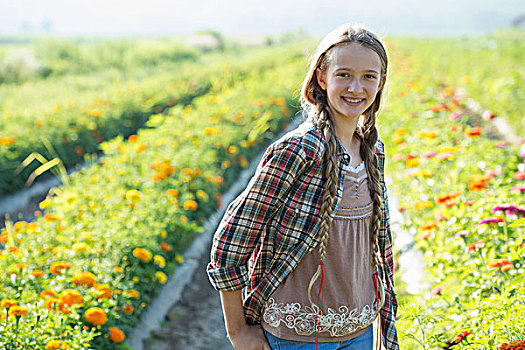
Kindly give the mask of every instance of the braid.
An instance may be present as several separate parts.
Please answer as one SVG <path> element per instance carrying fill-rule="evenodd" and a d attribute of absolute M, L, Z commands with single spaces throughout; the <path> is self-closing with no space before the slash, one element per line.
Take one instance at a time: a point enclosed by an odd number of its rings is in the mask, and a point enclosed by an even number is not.
<path fill-rule="evenodd" d="M 371 233 L 372 231 L 372 255 L 373 257 L 372 266 L 375 271 L 380 261 L 378 238 L 379 240 L 379 229 L 382 218 L 381 203 L 382 205 L 380 178 L 377 155 L 375 153 L 375 147 L 378 137 L 378 133 L 375 124 L 375 113 L 369 113 L 363 127 L 363 139 L 360 148 L 360 154 L 365 162 L 367 173 L 369 179 L 368 184 L 369 190 L 373 203 L 373 211 Z"/>
<path fill-rule="evenodd" d="M 335 134 L 335 128 L 332 120 L 329 115 L 327 103 L 320 103 L 318 109 L 318 115 L 315 121 L 317 126 L 322 133 L 326 142 L 323 158 L 323 178 L 325 181 L 325 185 L 320 214 L 322 219 L 319 234 L 320 237 L 319 248 L 320 261 L 324 261 L 326 254 L 326 247 L 328 239 L 329 229 L 332 219 L 333 209 L 333 203 L 336 198 L 339 178 L 338 173 L 338 169 L 336 157 L 337 149 L 337 142 Z M 308 293 L 309 300 L 312 304 L 311 293 L 311 288 L 320 275 L 322 268 L 320 264 L 309 284 Z"/>

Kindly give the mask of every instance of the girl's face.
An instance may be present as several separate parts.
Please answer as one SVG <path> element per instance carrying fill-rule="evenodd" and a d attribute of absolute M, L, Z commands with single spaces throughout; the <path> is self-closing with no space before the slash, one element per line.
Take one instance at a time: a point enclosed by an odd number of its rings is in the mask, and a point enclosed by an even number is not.
<path fill-rule="evenodd" d="M 328 103 L 334 118 L 352 119 L 360 117 L 363 113 L 374 101 L 377 94 L 383 86 L 384 81 L 381 77 L 381 60 L 376 52 L 357 43 L 350 43 L 333 48 L 329 55 L 330 55 L 328 64 L 324 72 L 317 68 L 317 80 L 322 89 L 327 91 Z"/>

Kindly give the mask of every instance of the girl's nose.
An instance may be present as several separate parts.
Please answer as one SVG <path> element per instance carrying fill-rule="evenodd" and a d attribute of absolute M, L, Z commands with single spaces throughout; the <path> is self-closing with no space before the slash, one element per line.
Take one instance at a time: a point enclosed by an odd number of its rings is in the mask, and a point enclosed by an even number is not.
<path fill-rule="evenodd" d="M 359 81 L 359 79 L 353 79 L 349 84 L 347 91 L 350 92 L 360 92 L 362 91 L 362 87 Z"/>

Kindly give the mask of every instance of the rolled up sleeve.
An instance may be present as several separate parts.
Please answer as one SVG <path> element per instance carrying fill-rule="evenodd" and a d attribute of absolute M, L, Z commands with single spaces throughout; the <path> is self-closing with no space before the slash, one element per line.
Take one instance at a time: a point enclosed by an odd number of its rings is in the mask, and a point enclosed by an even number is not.
<path fill-rule="evenodd" d="M 283 203 L 287 194 L 306 164 L 307 159 L 299 138 L 291 138 L 278 141 L 268 147 L 254 175 L 243 192 L 233 201 L 229 205 L 214 235 L 207 272 L 212 286 L 217 290 L 239 290 L 246 286 L 250 277 L 248 273 L 248 260 L 253 253 L 268 222 Z"/>

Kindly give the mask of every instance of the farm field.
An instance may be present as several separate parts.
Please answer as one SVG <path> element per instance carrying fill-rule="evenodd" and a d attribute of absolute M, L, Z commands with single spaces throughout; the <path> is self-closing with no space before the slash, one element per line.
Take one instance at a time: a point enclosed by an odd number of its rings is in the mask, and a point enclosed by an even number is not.
<path fill-rule="evenodd" d="M 0 85 L 0 134 L 1 194 L 23 185 L 32 168 L 16 178 L 11 173 L 33 151 L 61 159 L 68 169 L 84 160 L 84 154 L 104 152 L 104 157 L 70 176 L 67 183 L 55 189 L 41 204 L 35 222 L 9 221 L 0 236 L 0 344 L 7 349 L 121 349 L 143 311 L 184 258 L 184 251 L 202 229 L 203 221 L 223 205 L 221 195 L 236 179 L 240 170 L 279 133 L 298 111 L 298 92 L 307 67 L 304 55 L 316 44 L 312 42 L 199 53 L 187 48 L 171 47 L 175 61 L 158 63 L 166 52 L 157 45 L 144 43 L 127 66 L 108 71 L 93 63 L 90 72 L 66 58 L 50 77 Z M 388 38 L 391 68 L 386 107 L 378 120 L 387 155 L 386 174 L 392 178 L 389 195 L 397 197 L 408 229 L 425 258 L 425 275 L 432 288 L 418 296 L 403 292 L 403 282 L 398 281 L 398 327 L 402 349 L 514 349 L 505 343 L 525 339 L 524 221 L 517 220 L 525 214 L 525 147 L 508 142 L 491 124 L 491 118 L 503 118 L 523 136 L 523 45 L 524 34 L 518 31 L 485 37 L 448 40 L 436 39 Z M 492 112 L 472 110 L 471 98 Z M 149 48 L 153 53 L 150 61 L 139 60 Z M 46 137 L 54 151 L 47 150 L 41 138 Z M 24 102 L 33 92 L 36 98 L 25 106 Z"/>

